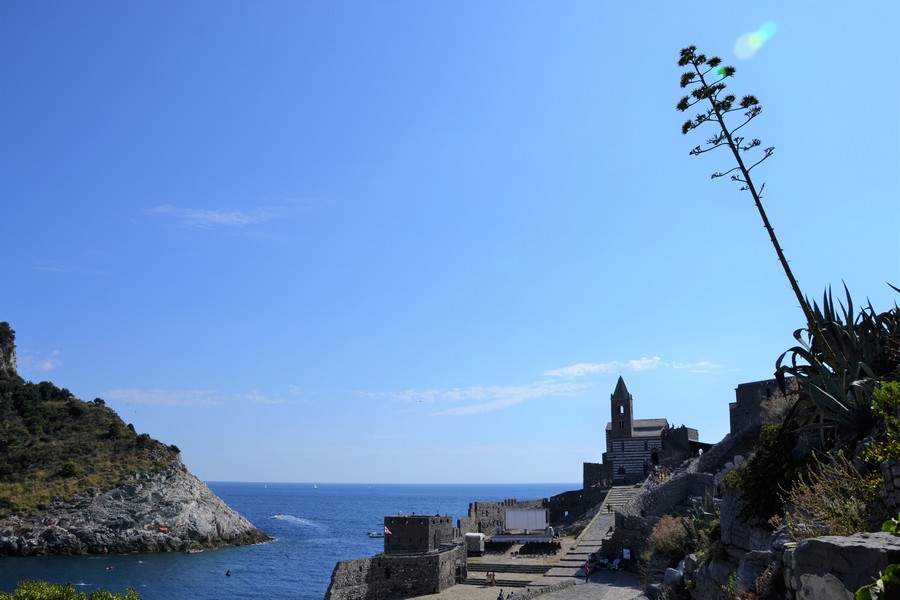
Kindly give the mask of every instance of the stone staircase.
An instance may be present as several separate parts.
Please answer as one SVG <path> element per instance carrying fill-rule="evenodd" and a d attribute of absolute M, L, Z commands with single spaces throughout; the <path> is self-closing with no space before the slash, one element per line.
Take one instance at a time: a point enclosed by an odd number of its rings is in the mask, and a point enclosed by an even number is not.
<path fill-rule="evenodd" d="M 605 513 L 610 512 L 614 513 L 617 508 L 627 503 L 640 490 L 640 486 L 629 485 L 627 486 L 615 486 L 611 488 L 607 495 L 601 508 L 601 512 Z"/>
<path fill-rule="evenodd" d="M 552 585 L 564 578 L 585 577 L 584 564 L 588 561 L 590 554 L 597 554 L 601 552 L 603 540 L 611 536 L 615 523 L 615 509 L 626 503 L 637 494 L 641 486 L 627 485 L 629 486 L 615 486 L 611 488 L 596 514 L 588 525 L 578 537 L 575 544 L 559 561 L 556 566 L 545 573 L 543 578 L 534 584 L 543 586 Z"/>
<path fill-rule="evenodd" d="M 504 564 L 470 563 L 467 567 L 468 575 L 463 584 L 482 586 L 486 583 L 484 574 L 491 572 L 498 574 L 515 574 L 532 576 L 518 579 L 502 578 L 496 578 L 496 587 L 519 587 L 523 588 L 533 584 L 533 576 L 542 576 L 552 568 L 546 565 L 514 565 Z"/>

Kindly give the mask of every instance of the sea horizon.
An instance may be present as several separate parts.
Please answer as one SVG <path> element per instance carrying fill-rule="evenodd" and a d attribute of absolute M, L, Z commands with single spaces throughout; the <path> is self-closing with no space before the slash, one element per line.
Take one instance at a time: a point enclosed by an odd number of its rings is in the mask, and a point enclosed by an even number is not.
<path fill-rule="evenodd" d="M 221 600 L 251 597 L 296 598 L 303 600 L 322 600 L 338 561 L 370 557 L 383 551 L 383 539 L 368 537 L 368 531 L 382 529 L 384 517 L 399 513 L 450 514 L 455 521 L 466 516 L 470 502 L 540 499 L 582 487 L 580 483 L 523 484 L 393 483 L 249 482 L 205 481 L 212 491 L 231 507 L 273 538 L 270 542 L 246 547 L 227 547 L 196 554 L 170 553 L 25 557 L 0 557 L 0 591 L 12 592 L 21 580 L 35 579 L 61 583 L 72 582 L 80 592 L 101 589 L 122 593 L 127 588 L 135 589 L 143 600 L 165 600 L 182 597 L 198 600 Z"/>

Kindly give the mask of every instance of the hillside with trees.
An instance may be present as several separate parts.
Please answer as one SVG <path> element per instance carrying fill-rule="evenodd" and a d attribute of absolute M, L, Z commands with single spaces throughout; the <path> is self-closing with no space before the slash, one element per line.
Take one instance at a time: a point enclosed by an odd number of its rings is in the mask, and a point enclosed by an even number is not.
<path fill-rule="evenodd" d="M 144 434 L 137 434 L 133 425 L 126 423 L 99 398 L 89 402 L 80 401 L 67 390 L 46 381 L 38 383 L 27 382 L 17 375 L 0 371 L 0 500 L 0 518 L 12 513 L 30 514 L 41 508 L 46 508 L 54 497 L 70 497 L 93 489 L 104 490 L 122 484 L 135 473 L 155 473 L 164 470 L 178 455 L 178 447 L 165 445 Z M 1 342 L 7 347 L 14 343 L 14 333 L 4 321 L 0 326 L 3 333 Z"/>
<path fill-rule="evenodd" d="M 132 424 L 127 424 L 99 398 L 86 402 L 74 397 L 72 393 L 49 382 L 32 383 L 24 380 L 16 373 L 15 334 L 7 322 L 0 322 L 0 554 L 20 555 L 144 551 L 165 551 L 266 541 L 270 538 L 226 505 L 183 466 L 177 446 L 169 446 L 137 432 Z M 178 531 L 170 530 L 167 523 L 183 524 Z"/>

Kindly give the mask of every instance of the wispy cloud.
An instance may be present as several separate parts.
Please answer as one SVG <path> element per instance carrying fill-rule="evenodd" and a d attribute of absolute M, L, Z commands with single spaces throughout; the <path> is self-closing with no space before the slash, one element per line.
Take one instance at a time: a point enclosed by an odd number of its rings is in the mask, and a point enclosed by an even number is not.
<path fill-rule="evenodd" d="M 311 210 L 317 204 L 311 200 L 288 200 L 281 203 L 245 208 L 199 208 L 179 207 L 167 204 L 145 209 L 144 214 L 186 228 L 206 230 L 220 229 L 231 230 L 242 230 L 268 222 L 290 218 L 299 213 Z"/>
<path fill-rule="evenodd" d="M 689 370 L 696 373 L 706 373 L 727 367 L 723 365 L 704 360 L 691 363 L 664 361 L 658 356 L 622 361 L 617 360 L 601 363 L 580 363 L 548 371 L 544 375 L 554 377 L 574 378 L 598 374 L 604 374 L 619 371 L 628 370 L 636 372 L 661 368 L 668 368 L 684 370 Z"/>
<path fill-rule="evenodd" d="M 696 373 L 705 373 L 726 368 L 725 365 L 714 363 L 703 360 L 693 363 L 682 363 L 678 362 L 672 363 L 672 368 L 677 369 L 689 370 Z"/>
<path fill-rule="evenodd" d="M 166 406 L 170 407 L 185 406 L 213 406 L 225 404 L 248 403 L 270 405 L 293 404 L 301 403 L 297 400 L 287 400 L 278 396 L 269 396 L 255 390 L 246 393 L 230 394 L 225 394 L 209 390 L 177 390 L 155 389 L 140 389 L 133 388 L 106 391 L 102 394 L 106 399 L 126 403 L 153 406 Z"/>
<path fill-rule="evenodd" d="M 624 362 L 618 361 L 614 361 L 602 363 L 581 363 L 545 372 L 545 375 L 553 377 L 579 377 L 596 374 L 603 374 L 623 370 L 642 371 L 657 368 L 663 364 L 659 356 L 655 356 L 650 358 L 644 357 L 637 359 L 632 359 Z"/>
<path fill-rule="evenodd" d="M 49 273 L 55 273 L 81 275 L 108 275 L 109 271 L 71 264 L 51 261 L 42 261 L 33 265 L 33 270 Z"/>
<path fill-rule="evenodd" d="M 463 388 L 408 390 L 394 396 L 398 399 L 409 403 L 416 402 L 430 404 L 462 404 L 437 410 L 431 414 L 435 416 L 458 416 L 485 413 L 504 409 L 527 400 L 549 396 L 570 395 L 591 385 L 545 381 L 540 381 L 534 383 L 515 386 L 472 386 Z"/>
<path fill-rule="evenodd" d="M 202 390 L 175 390 L 153 389 L 131 389 L 106 390 L 103 395 L 106 399 L 126 403 L 153 406 L 184 406 L 215 405 L 222 403 L 222 398 L 212 391 Z"/>
<path fill-rule="evenodd" d="M 60 358 L 61 354 L 60 350 L 54 350 L 44 356 L 34 352 L 24 352 L 18 360 L 19 368 L 24 372 L 34 372 L 47 373 L 59 367 L 63 364 Z"/>

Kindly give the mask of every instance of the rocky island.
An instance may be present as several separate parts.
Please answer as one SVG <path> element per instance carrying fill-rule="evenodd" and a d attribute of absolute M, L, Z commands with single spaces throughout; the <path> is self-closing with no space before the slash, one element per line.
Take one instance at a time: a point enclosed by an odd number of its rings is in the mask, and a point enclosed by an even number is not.
<path fill-rule="evenodd" d="M 18 377 L 15 349 L 15 334 L 7 322 L 0 322 L 0 556 L 27 556 L 57 554 L 192 551 L 229 545 L 243 545 L 269 541 L 269 537 L 222 501 L 183 465 L 178 448 L 160 443 L 145 434 L 138 434 L 99 398 L 87 403 L 48 382 L 30 383 Z"/>

